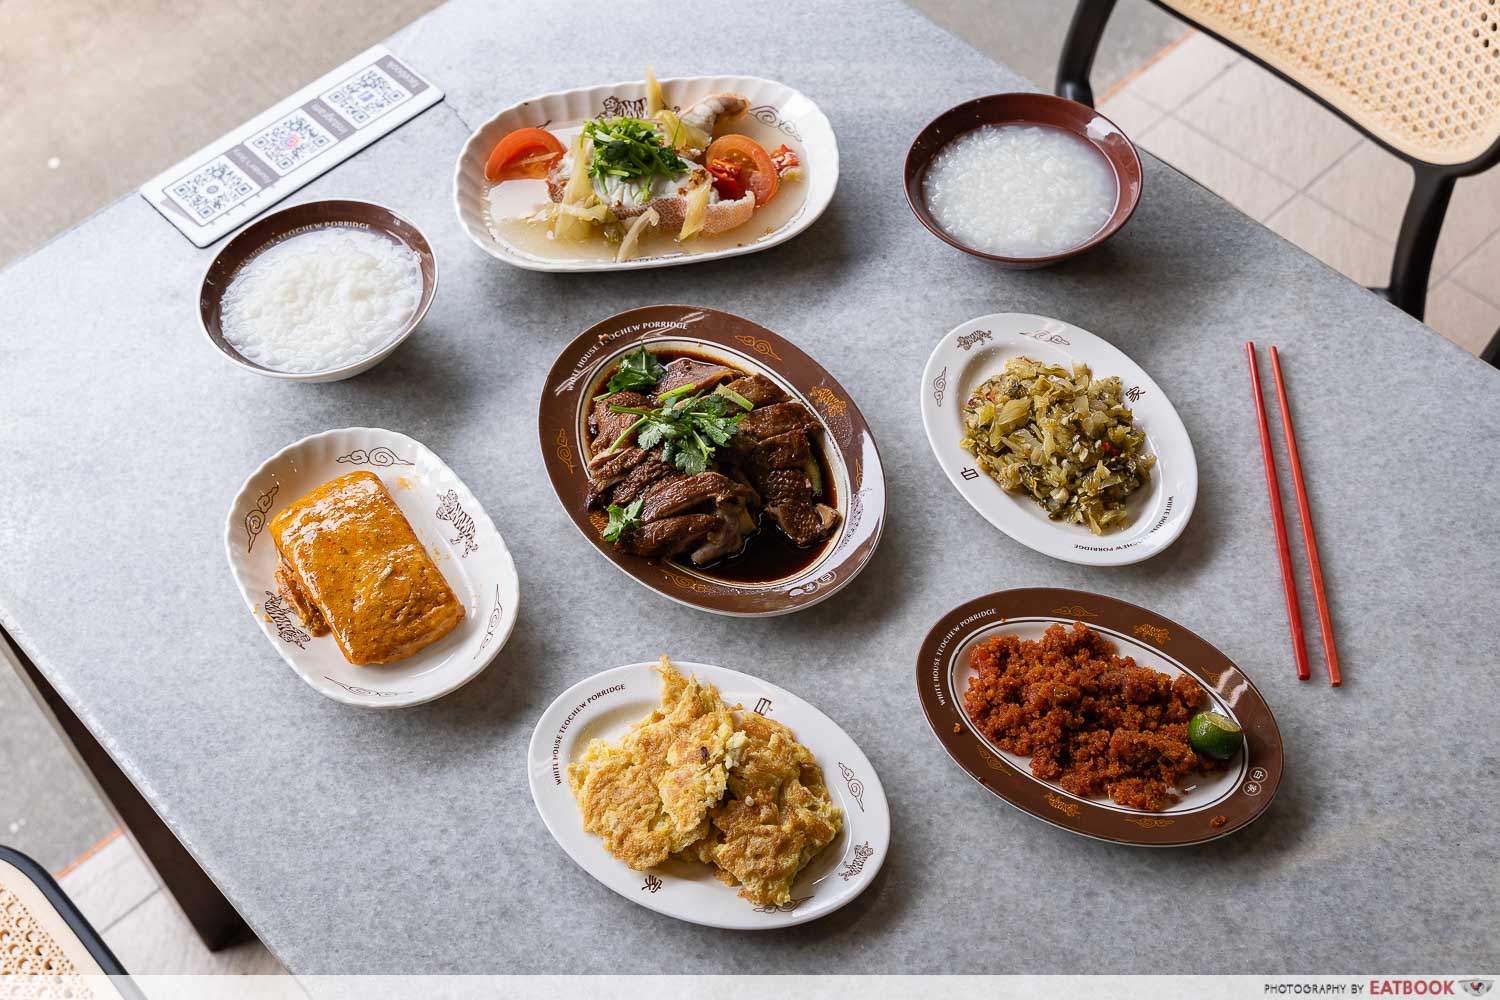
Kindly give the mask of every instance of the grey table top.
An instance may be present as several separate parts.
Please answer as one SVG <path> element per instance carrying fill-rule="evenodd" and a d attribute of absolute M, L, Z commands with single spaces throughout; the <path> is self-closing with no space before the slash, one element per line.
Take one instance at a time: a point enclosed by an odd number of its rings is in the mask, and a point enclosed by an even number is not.
<path fill-rule="evenodd" d="M 955 252 L 921 230 L 899 193 L 905 144 L 930 117 L 965 98 L 1027 85 L 894 2 L 781 5 L 774 20 L 693 40 L 642 31 L 629 46 L 560 42 L 588 23 L 646 23 L 648 5 L 603 0 L 583 5 L 451 4 L 403 31 L 392 46 L 446 89 L 448 100 L 306 188 L 296 198 L 361 197 L 394 206 L 424 229 L 438 253 L 443 286 L 422 330 L 380 368 L 330 386 L 277 383 L 232 368 L 206 344 L 193 315 L 197 282 L 214 250 L 196 250 L 136 196 L 117 203 L 0 275 L 0 618 L 272 949 L 295 972 L 582 971 L 1219 972 L 1494 966 L 1497 962 L 1497 738 L 1495 469 L 1500 468 L 1500 377 L 1477 361 L 1149 157 L 1143 206 L 1120 238 L 1066 267 L 1009 273 Z M 861 577 L 831 600 L 796 616 L 762 621 L 720 619 L 678 606 L 627 581 L 588 550 L 547 485 L 536 438 L 536 394 L 555 353 L 581 329 L 616 310 L 662 301 L 690 301 L 746 315 L 795 340 L 833 371 L 869 417 L 886 461 L 891 514 L 881 549 Z M 819 704 L 860 742 L 884 780 L 893 813 L 893 847 L 878 881 L 846 910 L 790 932 L 735 934 L 680 924 L 616 897 L 571 862 L 544 829 L 528 795 L 524 751 L 536 717 L 560 690 L 591 672 L 665 652 L 754 672 Z M 1083 588 L 1151 606 L 1210 639 L 1254 676 L 1282 725 L 1289 769 L 1268 815 L 1238 835 L 1196 849 L 1149 851 L 1089 842 L 1015 812 L 957 771 L 926 727 L 913 688 L 917 644 L 941 612 L 987 591 L 1037 584 Z M 840 137 L 843 178 L 827 216 L 788 245 L 731 261 L 633 274 L 552 276 L 513 270 L 481 254 L 458 229 L 450 203 L 452 163 L 471 126 L 525 95 L 639 74 L 644 63 L 674 74 L 743 71 L 785 80 L 819 100 Z M 244 476 L 269 454 L 308 433 L 345 425 L 389 426 L 425 441 L 473 487 L 506 537 L 522 576 L 522 615 L 509 645 L 480 679 L 449 698 L 400 713 L 351 710 L 310 692 L 247 622 L 220 540 L 227 507 Z M 1183 538 L 1151 562 L 1112 571 L 1068 565 L 1029 551 L 989 527 L 943 479 L 919 427 L 918 375 L 936 338 L 965 319 L 1003 309 L 1056 315 L 1101 334 L 1137 359 L 1173 398 L 1195 441 L 1202 480 L 1197 510 Z M 1285 351 L 1347 680 L 1342 690 L 1294 679 L 1243 359 L 1247 337 Z"/>

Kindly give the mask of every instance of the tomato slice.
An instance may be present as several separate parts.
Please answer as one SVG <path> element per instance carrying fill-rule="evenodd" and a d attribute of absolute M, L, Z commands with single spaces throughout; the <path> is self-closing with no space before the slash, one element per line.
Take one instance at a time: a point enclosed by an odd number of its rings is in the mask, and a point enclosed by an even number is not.
<path fill-rule="evenodd" d="M 564 145 L 549 132 L 539 128 L 522 128 L 509 133 L 496 145 L 487 162 L 485 172 L 487 180 L 494 182 L 518 179 L 543 179 L 555 161 L 565 153 Z"/>
<path fill-rule="evenodd" d="M 759 143 L 744 135 L 730 134 L 715 140 L 704 153 L 703 162 L 710 163 L 716 160 L 733 165 L 739 169 L 739 181 L 742 188 L 753 191 L 757 207 L 762 206 L 774 197 L 779 188 L 779 176 L 771 157 Z"/>

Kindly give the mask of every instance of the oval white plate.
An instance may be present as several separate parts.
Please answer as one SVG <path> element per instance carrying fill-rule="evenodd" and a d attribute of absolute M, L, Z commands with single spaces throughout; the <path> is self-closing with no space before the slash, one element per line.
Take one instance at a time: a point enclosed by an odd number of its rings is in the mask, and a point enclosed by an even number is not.
<path fill-rule="evenodd" d="M 701 253 L 645 257 L 621 263 L 591 259 L 549 259 L 528 253 L 495 236 L 488 223 L 486 209 L 489 184 L 484 175 L 485 164 L 495 145 L 508 133 L 521 127 L 563 127 L 605 114 L 639 113 L 630 106 L 638 100 L 644 108 L 644 80 L 615 83 L 536 96 L 507 107 L 471 134 L 457 160 L 454 177 L 454 202 L 459 221 L 476 245 L 490 255 L 515 266 L 531 270 L 561 272 L 611 271 L 675 266 L 755 252 L 783 243 L 811 225 L 824 212 L 836 189 L 839 167 L 837 142 L 828 119 L 809 97 L 777 81 L 747 76 L 668 78 L 660 81 L 667 103 L 689 103 L 722 90 L 742 94 L 752 103 L 750 112 L 761 124 L 783 133 L 803 149 L 806 192 L 803 204 L 789 220 L 773 232 L 752 239 L 753 223 L 746 223 L 747 237 L 743 245 Z"/>
<path fill-rule="evenodd" d="M 871 765 L 851 738 L 823 713 L 795 695 L 759 679 L 718 666 L 674 661 L 679 670 L 716 685 L 727 704 L 738 703 L 790 727 L 798 740 L 809 748 L 822 768 L 829 793 L 845 815 L 839 835 L 800 874 L 792 888 L 792 903 L 784 907 L 759 908 L 716 879 L 708 866 L 671 860 L 649 872 L 636 871 L 606 852 L 601 839 L 585 832 L 565 771 L 593 737 L 614 740 L 660 705 L 660 680 L 651 663 L 639 663 L 604 671 L 569 688 L 542 713 L 527 752 L 532 795 L 546 827 L 571 858 L 593 877 L 617 893 L 649 909 L 692 923 L 721 928 L 748 930 L 787 927 L 817 919 L 847 904 L 871 883 L 889 851 L 890 816 L 883 788 Z"/>
<path fill-rule="evenodd" d="M 267 638 L 296 673 L 321 694 L 346 704 L 375 708 L 397 708 L 420 704 L 448 694 L 478 675 L 505 644 L 516 621 L 519 592 L 514 562 L 494 525 L 468 487 L 428 448 L 403 434 L 376 428 L 346 428 L 313 435 L 284 448 L 250 475 L 235 498 L 226 520 L 225 545 L 230 566 L 251 613 Z M 275 514 L 315 488 L 341 475 L 362 470 L 378 475 L 465 608 L 465 619 L 443 639 L 404 659 L 385 665 L 355 666 L 347 662 L 330 634 L 313 638 L 275 590 L 276 551 L 267 527 Z"/>
<path fill-rule="evenodd" d="M 921 408 L 926 435 L 940 465 L 963 497 L 994 526 L 1024 545 L 1055 558 L 1084 565 L 1123 565 L 1142 561 L 1164 550 L 1182 533 L 1195 507 L 1198 482 L 1195 454 L 1184 424 L 1164 393 L 1146 373 L 1121 351 L 1093 334 L 1063 321 L 1031 314 L 999 313 L 983 316 L 954 328 L 941 340 L 927 362 L 921 385 Z M 1119 376 L 1137 425 L 1147 436 L 1147 450 L 1158 458 L 1146 488 L 1135 493 L 1128 502 L 1129 526 L 1097 536 L 1084 526 L 1053 522 L 1029 496 L 1009 493 L 976 466 L 971 455 L 958 445 L 964 434 L 961 405 L 984 380 L 1000 372 L 1009 358 L 1023 356 L 1068 366 L 1077 361 L 1088 365 L 1096 377 Z"/>

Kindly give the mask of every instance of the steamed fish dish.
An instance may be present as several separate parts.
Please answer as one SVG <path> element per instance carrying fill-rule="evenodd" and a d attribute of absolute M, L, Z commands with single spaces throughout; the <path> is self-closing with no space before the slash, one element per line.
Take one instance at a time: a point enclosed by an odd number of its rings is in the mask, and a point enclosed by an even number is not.
<path fill-rule="evenodd" d="M 770 150 L 740 129 L 749 122 L 750 100 L 734 92 L 704 95 L 682 110 L 668 105 L 654 77 L 648 74 L 645 99 L 624 105 L 636 114 L 603 115 L 572 127 L 515 129 L 494 148 L 486 167 L 486 179 L 492 183 L 491 214 L 496 231 L 525 248 L 556 257 L 592 244 L 620 262 L 653 253 L 687 251 L 720 235 L 743 230 L 753 220 L 770 214 L 768 206 L 789 201 L 780 189 L 801 178 L 799 153 L 783 143 Z M 512 192 L 513 182 L 533 182 L 529 187 Z M 754 239 L 753 229 L 740 238 Z"/>
<path fill-rule="evenodd" d="M 965 435 L 960 445 L 974 456 L 979 467 L 1009 492 L 1026 493 L 1054 520 L 1086 526 L 1096 535 L 1128 524 L 1127 499 L 1146 483 L 1156 459 L 1145 452 L 1145 435 L 1134 427 L 1132 411 L 1124 404 L 1118 377 L 1094 378 L 1087 365 L 1075 364 L 1072 370 L 1026 358 L 1009 359 L 1002 373 L 983 382 L 963 405 Z"/>
<path fill-rule="evenodd" d="M 662 679 L 661 705 L 613 744 L 596 738 L 568 769 L 570 786 L 581 812 L 585 830 L 601 837 L 607 850 L 635 870 L 647 870 L 671 858 L 711 865 L 720 881 L 740 888 L 740 896 L 760 906 L 789 904 L 795 876 L 837 836 L 843 824 L 842 811 L 832 803 L 817 762 L 786 726 L 724 702 L 714 686 L 682 675 L 665 655 L 656 668 Z"/>

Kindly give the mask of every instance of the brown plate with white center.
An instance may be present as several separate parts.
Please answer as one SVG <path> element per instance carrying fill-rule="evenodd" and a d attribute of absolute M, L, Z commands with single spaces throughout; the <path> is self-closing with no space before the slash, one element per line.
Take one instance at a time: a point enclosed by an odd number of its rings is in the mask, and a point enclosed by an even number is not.
<path fill-rule="evenodd" d="M 1284 762 L 1281 737 L 1273 715 L 1256 687 L 1232 661 L 1203 639 L 1169 619 L 1126 602 L 1080 591 L 1036 588 L 1005 591 L 964 603 L 941 618 L 924 639 L 917 661 L 917 688 L 926 717 L 946 752 L 975 780 L 1010 804 L 1054 826 L 1097 839 L 1128 845 L 1166 847 L 1201 843 L 1234 833 L 1263 815 L 1279 788 Z M 1189 775 L 1190 785 L 1176 789 L 1181 800 L 1159 812 L 1127 807 L 1104 798 L 1083 798 L 1031 773 L 1028 758 L 1001 750 L 974 727 L 963 702 L 973 670 L 970 659 L 979 641 L 1010 633 L 1022 639 L 1039 639 L 1053 623 L 1069 627 L 1077 620 L 1115 644 L 1117 654 L 1172 677 L 1190 675 L 1209 694 L 1209 709 L 1233 718 L 1242 728 L 1245 743 L 1223 771 Z"/>
<path fill-rule="evenodd" d="M 824 600 L 849 583 L 873 555 L 882 531 L 885 509 L 885 486 L 880 458 L 868 425 L 846 390 L 819 364 L 786 339 L 746 319 L 712 309 L 683 305 L 656 305 L 618 313 L 583 332 L 559 355 L 544 384 L 538 418 L 543 457 L 552 485 L 576 526 L 603 556 L 637 582 L 679 603 L 714 613 L 745 617 L 767 617 L 798 611 Z M 826 538 L 799 548 L 763 512 L 758 532 L 749 537 L 742 550 L 700 566 L 685 554 L 671 559 L 631 555 L 601 537 L 607 522 L 605 511 L 589 505 L 590 407 L 624 356 L 643 345 L 665 362 L 686 357 L 765 377 L 811 413 L 816 423 L 809 435 L 824 491 L 817 501 L 838 512 L 837 524 Z"/>

